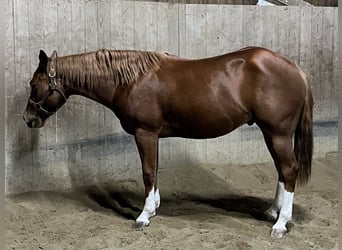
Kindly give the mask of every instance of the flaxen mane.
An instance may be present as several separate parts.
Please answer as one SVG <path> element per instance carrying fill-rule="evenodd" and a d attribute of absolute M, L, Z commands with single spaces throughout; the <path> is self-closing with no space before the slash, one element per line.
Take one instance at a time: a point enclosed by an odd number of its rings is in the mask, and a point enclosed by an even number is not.
<path fill-rule="evenodd" d="M 162 62 L 162 59 L 166 57 L 166 54 L 159 52 L 132 51 L 128 50 L 112 50 L 102 49 L 95 52 L 74 55 L 57 58 L 56 66 L 58 75 L 65 81 L 76 84 L 80 88 L 85 88 L 92 89 L 99 81 L 104 79 L 108 80 L 112 80 L 117 84 L 130 84 L 135 82 L 138 78 L 152 70 L 158 70 Z"/>

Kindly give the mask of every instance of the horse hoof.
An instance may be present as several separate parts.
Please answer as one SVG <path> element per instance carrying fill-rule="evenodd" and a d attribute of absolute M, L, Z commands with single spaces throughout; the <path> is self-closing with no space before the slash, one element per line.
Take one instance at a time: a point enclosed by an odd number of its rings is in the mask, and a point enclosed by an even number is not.
<path fill-rule="evenodd" d="M 285 236 L 286 232 L 286 230 L 284 229 L 273 229 L 271 235 L 271 239 L 273 240 L 277 240 L 281 239 Z"/>
<path fill-rule="evenodd" d="M 142 230 L 144 230 L 142 229 L 150 224 L 147 222 L 139 222 L 137 221 L 134 225 L 135 230 L 139 230 L 137 231 Z"/>

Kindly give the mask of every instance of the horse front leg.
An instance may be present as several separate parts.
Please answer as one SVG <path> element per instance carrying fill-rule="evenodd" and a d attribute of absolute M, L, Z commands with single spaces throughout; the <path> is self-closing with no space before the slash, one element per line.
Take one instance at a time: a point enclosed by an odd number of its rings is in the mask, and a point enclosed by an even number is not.
<path fill-rule="evenodd" d="M 138 230 L 144 227 L 149 225 L 149 219 L 156 214 L 156 210 L 160 204 L 160 197 L 158 188 L 156 186 L 157 171 L 158 155 L 158 135 L 157 133 L 141 129 L 137 129 L 135 134 L 135 138 L 139 153 L 142 165 L 143 177 L 144 184 L 145 188 L 145 204 L 143 210 L 136 220 L 135 227 Z"/>

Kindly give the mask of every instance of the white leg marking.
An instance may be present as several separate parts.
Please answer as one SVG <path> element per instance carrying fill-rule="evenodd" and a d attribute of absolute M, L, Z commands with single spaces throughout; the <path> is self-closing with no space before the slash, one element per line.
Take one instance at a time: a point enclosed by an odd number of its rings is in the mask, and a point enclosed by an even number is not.
<path fill-rule="evenodd" d="M 155 205 L 156 210 L 158 207 L 159 209 L 160 203 L 160 198 L 159 189 L 157 188 L 154 195 Z"/>
<path fill-rule="evenodd" d="M 287 230 L 286 227 L 287 222 L 289 222 L 292 218 L 292 211 L 294 194 L 293 192 L 289 192 L 285 190 L 284 193 L 283 198 L 283 202 L 277 222 L 273 225 L 271 237 L 274 239 L 281 239 L 285 234 Z"/>
<path fill-rule="evenodd" d="M 279 212 L 282 206 L 283 199 L 284 195 L 285 188 L 284 187 L 284 183 L 282 182 L 278 182 L 276 190 L 276 193 L 275 198 L 270 208 L 265 211 L 265 216 L 271 220 L 276 220 L 278 216 L 278 212 Z"/>
<path fill-rule="evenodd" d="M 155 195 L 154 186 L 145 200 L 145 204 L 143 210 L 136 220 L 136 225 L 137 229 L 141 228 L 145 226 L 149 225 L 149 218 L 150 218 L 155 215 L 156 211 L 156 206 Z M 158 195 L 159 197 L 159 193 L 158 191 Z"/>

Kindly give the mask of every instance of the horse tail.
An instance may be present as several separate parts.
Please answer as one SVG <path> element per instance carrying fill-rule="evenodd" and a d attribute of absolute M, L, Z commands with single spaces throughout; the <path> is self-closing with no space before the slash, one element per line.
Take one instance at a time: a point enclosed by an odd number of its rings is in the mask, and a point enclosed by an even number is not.
<path fill-rule="evenodd" d="M 299 184 L 303 185 L 307 184 L 311 174 L 311 168 L 313 149 L 313 98 L 311 90 L 310 84 L 306 75 L 303 70 L 298 67 L 300 74 L 304 81 L 306 88 L 306 92 L 305 99 L 302 111 L 295 131 L 294 146 L 294 151 L 297 161 L 299 165 L 298 177 L 297 179 Z"/>

